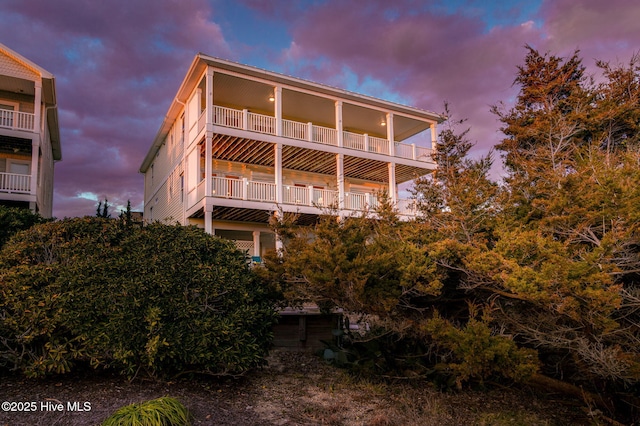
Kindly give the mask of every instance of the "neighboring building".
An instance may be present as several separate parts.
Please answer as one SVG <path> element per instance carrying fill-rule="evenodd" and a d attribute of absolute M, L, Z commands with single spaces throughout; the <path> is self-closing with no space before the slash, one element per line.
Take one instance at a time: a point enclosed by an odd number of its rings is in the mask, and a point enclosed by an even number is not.
<path fill-rule="evenodd" d="M 54 162 L 61 159 L 61 151 L 55 87 L 55 81 L 53 75 L 0 43 L 0 205 L 4 205 L 28 208 L 46 217 L 51 217 L 52 213 Z"/>
<path fill-rule="evenodd" d="M 436 125 L 444 119 L 438 114 L 199 54 L 195 58 L 140 168 L 145 177 L 144 216 L 146 221 L 156 220 L 184 224 L 197 224 L 210 233 L 234 240 L 237 246 L 258 257 L 277 244 L 266 223 L 274 211 L 297 212 L 302 223 L 311 222 L 328 206 L 337 207 L 337 214 L 346 215 L 377 206 L 377 194 L 385 190 L 402 215 L 412 215 L 411 202 L 398 199 L 398 185 L 432 172 L 435 167 L 430 155 L 436 139 Z"/>

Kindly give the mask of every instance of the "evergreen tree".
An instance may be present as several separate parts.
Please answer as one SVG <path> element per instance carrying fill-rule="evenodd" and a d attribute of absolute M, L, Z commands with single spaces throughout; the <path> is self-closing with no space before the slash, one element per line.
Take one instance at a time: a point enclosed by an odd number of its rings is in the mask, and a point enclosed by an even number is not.
<path fill-rule="evenodd" d="M 96 212 L 96 217 L 105 218 L 110 218 L 111 216 L 109 212 L 109 206 L 108 201 L 105 197 L 104 204 L 100 200 L 97 207 Z"/>

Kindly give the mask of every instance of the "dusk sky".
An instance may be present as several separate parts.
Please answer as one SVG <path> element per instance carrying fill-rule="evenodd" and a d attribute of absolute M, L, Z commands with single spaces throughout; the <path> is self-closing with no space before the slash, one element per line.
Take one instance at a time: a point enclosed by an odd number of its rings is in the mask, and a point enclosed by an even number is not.
<path fill-rule="evenodd" d="M 142 210 L 143 178 L 137 171 L 193 58 L 198 52 L 441 113 L 446 100 L 456 118 L 468 118 L 471 140 L 477 143 L 473 155 L 485 154 L 500 138 L 499 123 L 488 109 L 500 101 L 509 106 L 518 90 L 512 86 L 517 66 L 523 63 L 526 43 L 540 51 L 567 57 L 579 48 L 588 73 L 597 76 L 596 59 L 626 64 L 634 53 L 640 51 L 640 1 L 636 0 L 374 0 L 311 0 L 307 1 L 263 0 L 0 0 L 0 42 L 54 74 L 56 78 L 63 160 L 56 164 L 54 217 L 94 215 L 98 200 L 108 198 L 114 215 L 130 199 L 134 210 Z"/>

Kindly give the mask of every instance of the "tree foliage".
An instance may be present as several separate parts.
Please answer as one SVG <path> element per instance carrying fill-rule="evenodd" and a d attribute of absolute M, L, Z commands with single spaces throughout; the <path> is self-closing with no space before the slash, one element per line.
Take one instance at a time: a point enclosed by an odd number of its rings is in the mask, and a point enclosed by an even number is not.
<path fill-rule="evenodd" d="M 282 232 L 288 242 L 280 257 L 267 262 L 271 280 L 291 295 L 371 315 L 399 340 L 409 338 L 418 343 L 396 358 L 415 358 L 449 372 L 460 385 L 466 380 L 502 376 L 517 380 L 543 373 L 591 391 L 602 392 L 627 408 L 639 404 L 633 393 L 640 391 L 640 209 L 640 57 L 633 57 L 628 65 L 598 64 L 603 73 L 600 83 L 586 76 L 577 50 L 568 59 L 541 53 L 527 46 L 527 54 L 514 82 L 521 89 L 513 107 L 493 106 L 505 137 L 497 147 L 508 175 L 499 185 L 488 178 L 493 153 L 474 161 L 467 158 L 472 145 L 458 129 L 463 122 L 453 120 L 441 131 L 434 158 L 439 168 L 431 175 L 416 181 L 414 197 L 422 214 L 413 221 L 401 221 L 388 204 L 374 219 L 367 215 L 339 220 L 326 216 L 312 231 Z"/>
<path fill-rule="evenodd" d="M 45 219 L 37 213 L 34 213 L 27 209 L 12 207 L 8 207 L 0 205 L 0 250 L 8 240 L 15 234 L 20 231 L 25 230 L 37 224 L 48 222 L 51 219 Z"/>
<path fill-rule="evenodd" d="M 145 227 L 129 226 L 124 221 L 85 217 L 65 220 L 36 226 L 14 238 L 0 253 L 0 367 L 24 372 L 30 376 L 68 372 L 78 365 L 89 365 L 94 368 L 111 368 L 132 376 L 141 370 L 153 375 L 168 375 L 192 371 L 213 374 L 238 374 L 263 363 L 270 341 L 274 309 L 248 267 L 245 257 L 229 242 L 206 234 L 197 228 L 154 224 Z"/>

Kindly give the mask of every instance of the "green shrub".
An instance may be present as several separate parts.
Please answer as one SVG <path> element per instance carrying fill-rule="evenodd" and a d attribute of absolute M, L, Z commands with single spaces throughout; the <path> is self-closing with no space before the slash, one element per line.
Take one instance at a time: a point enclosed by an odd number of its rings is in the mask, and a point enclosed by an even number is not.
<path fill-rule="evenodd" d="M 190 425 L 190 416 L 187 409 L 184 405 L 174 398 L 168 397 L 163 397 L 157 399 L 148 401 L 141 403 L 135 403 L 124 407 L 118 410 L 103 422 L 101 426 L 186 426 Z"/>
<path fill-rule="evenodd" d="M 249 268 L 244 255 L 230 242 L 206 234 L 197 228 L 154 224 L 142 228 L 126 226 L 120 221 L 95 218 L 65 220 L 36 226 L 14 238 L 0 253 L 0 309 L 4 314 L 0 319 L 0 367 L 22 371 L 30 376 L 69 372 L 80 362 L 96 368 L 113 368 L 131 376 L 141 369 L 151 375 L 168 375 L 188 371 L 216 374 L 240 374 L 253 367 L 263 364 L 271 339 L 271 326 L 275 317 L 272 305 Z"/>
<path fill-rule="evenodd" d="M 9 207 L 0 205 L 0 248 L 17 232 L 27 229 L 36 224 L 43 223 L 51 220 L 42 217 L 38 213 L 34 213 L 27 209 L 23 208 Z"/>

